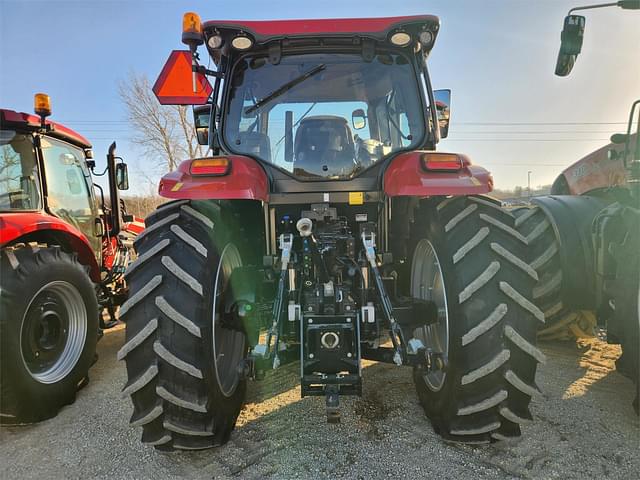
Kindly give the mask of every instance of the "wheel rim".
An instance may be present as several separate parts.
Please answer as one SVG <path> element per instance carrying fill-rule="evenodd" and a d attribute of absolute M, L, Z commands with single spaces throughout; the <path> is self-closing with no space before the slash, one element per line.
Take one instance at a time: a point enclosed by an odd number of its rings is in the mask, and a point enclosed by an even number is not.
<path fill-rule="evenodd" d="M 42 287 L 31 300 L 22 321 L 20 344 L 22 360 L 27 370 L 36 381 L 45 384 L 56 383 L 67 377 L 76 365 L 83 351 L 87 333 L 87 310 L 81 295 L 73 285 L 65 281 L 53 281 Z"/>
<path fill-rule="evenodd" d="M 417 243 L 412 263 L 411 284 L 411 295 L 415 298 L 432 301 L 436 304 L 438 311 L 437 322 L 418 329 L 414 332 L 414 336 L 422 341 L 425 346 L 444 356 L 445 361 L 448 357 L 449 343 L 449 319 L 445 283 L 440 263 L 435 249 L 429 240 L 423 239 Z M 439 391 L 445 382 L 446 374 L 443 370 L 433 370 L 423 376 L 426 384 L 432 391 Z"/>
<path fill-rule="evenodd" d="M 233 394 L 239 382 L 240 376 L 238 370 L 238 366 L 244 355 L 245 337 L 242 332 L 223 327 L 221 320 L 220 310 L 225 306 L 224 296 L 227 290 L 231 272 L 236 268 L 242 266 L 242 261 L 238 249 L 229 242 L 222 251 L 216 273 L 214 287 L 213 317 L 214 321 L 212 342 L 215 374 L 221 392 L 228 397 Z"/>

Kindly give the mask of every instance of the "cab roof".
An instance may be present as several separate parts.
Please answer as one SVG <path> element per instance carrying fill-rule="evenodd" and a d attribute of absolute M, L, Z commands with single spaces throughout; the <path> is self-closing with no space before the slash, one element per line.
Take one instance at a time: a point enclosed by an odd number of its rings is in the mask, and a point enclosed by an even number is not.
<path fill-rule="evenodd" d="M 34 131 L 40 127 L 40 118 L 35 115 L 15 111 L 7 109 L 0 109 L 0 126 L 4 129 L 12 129 Z M 46 134 L 52 137 L 67 141 L 83 149 L 92 148 L 91 144 L 85 137 L 57 122 L 46 120 L 46 124 L 54 128 Z"/>
<path fill-rule="evenodd" d="M 416 15 L 414 16 L 406 16 L 371 18 L 310 19 L 280 20 L 250 21 L 234 21 L 216 20 L 204 22 L 203 26 L 206 33 L 218 30 L 233 30 L 250 34 L 259 45 L 274 40 L 291 38 L 312 37 L 365 37 L 380 41 L 386 40 L 391 33 L 397 30 L 418 31 L 424 29 L 430 30 L 435 37 L 439 28 L 439 17 L 431 15 Z"/>

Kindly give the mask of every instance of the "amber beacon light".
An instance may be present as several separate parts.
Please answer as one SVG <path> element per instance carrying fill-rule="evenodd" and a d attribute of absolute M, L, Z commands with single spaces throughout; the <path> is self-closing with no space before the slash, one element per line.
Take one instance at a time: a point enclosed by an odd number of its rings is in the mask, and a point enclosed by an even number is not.
<path fill-rule="evenodd" d="M 34 96 L 34 112 L 41 117 L 46 117 L 51 115 L 51 104 L 49 95 L 42 93 L 36 93 Z"/>
<path fill-rule="evenodd" d="M 182 34 L 182 42 L 186 44 L 194 47 L 203 43 L 202 28 L 201 20 L 199 15 L 193 12 L 188 12 L 183 15 Z"/>

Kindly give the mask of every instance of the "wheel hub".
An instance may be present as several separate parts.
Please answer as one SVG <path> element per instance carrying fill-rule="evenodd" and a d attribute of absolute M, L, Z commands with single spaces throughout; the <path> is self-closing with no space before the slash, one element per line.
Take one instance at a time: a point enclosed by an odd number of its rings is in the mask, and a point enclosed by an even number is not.
<path fill-rule="evenodd" d="M 220 259 L 214 280 L 213 317 L 213 335 L 212 344 L 214 360 L 214 368 L 218 385 L 222 393 L 227 397 L 233 395 L 240 380 L 239 366 L 244 356 L 245 342 L 244 332 L 229 327 L 225 320 L 226 296 L 229 279 L 234 268 L 240 267 L 242 263 L 240 255 L 236 247 L 230 243 L 223 250 L 220 255 Z"/>
<path fill-rule="evenodd" d="M 21 351 L 24 364 L 33 378 L 42 383 L 55 383 L 64 378 L 75 366 L 82 352 L 87 332 L 86 319 L 86 307 L 77 289 L 66 281 L 54 281 L 43 287 L 32 299 L 23 318 L 21 333 Z"/>
<path fill-rule="evenodd" d="M 428 387 L 434 391 L 439 391 L 445 382 L 446 374 L 446 367 L 449 351 L 449 320 L 445 284 L 441 266 L 434 247 L 428 239 L 422 239 L 417 244 L 412 264 L 411 279 L 411 295 L 415 298 L 434 302 L 437 307 L 437 321 L 420 328 L 414 332 L 415 337 L 421 340 L 427 349 L 437 361 L 429 362 L 431 367 L 426 370 L 423 376 Z"/>

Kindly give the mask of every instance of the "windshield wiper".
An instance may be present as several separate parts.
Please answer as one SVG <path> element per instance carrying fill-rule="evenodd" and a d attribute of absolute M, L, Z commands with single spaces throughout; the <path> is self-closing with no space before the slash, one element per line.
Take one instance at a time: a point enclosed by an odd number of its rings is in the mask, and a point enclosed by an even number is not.
<path fill-rule="evenodd" d="M 261 99 L 252 106 L 245 110 L 245 114 L 249 114 L 256 110 L 265 104 L 280 96 L 299 84 L 326 68 L 326 64 L 320 64 L 307 72 L 292 80 L 286 83 L 265 97 Z"/>

